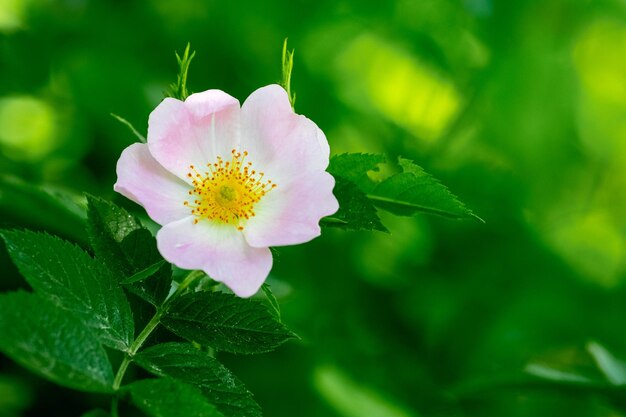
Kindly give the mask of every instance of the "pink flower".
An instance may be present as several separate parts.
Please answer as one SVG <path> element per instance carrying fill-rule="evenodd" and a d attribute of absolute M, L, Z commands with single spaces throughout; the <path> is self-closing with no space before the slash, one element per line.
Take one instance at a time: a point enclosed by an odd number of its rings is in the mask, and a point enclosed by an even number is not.
<path fill-rule="evenodd" d="M 272 257 L 269 247 L 304 243 L 320 235 L 319 219 L 338 211 L 338 202 L 332 193 L 334 178 L 325 171 L 329 162 L 329 146 L 324 134 L 312 120 L 293 112 L 285 90 L 277 85 L 270 85 L 253 92 L 241 107 L 238 100 L 219 90 L 210 90 L 189 96 L 184 102 L 171 98 L 164 99 L 149 116 L 147 144 L 133 144 L 124 150 L 117 164 L 117 181 L 113 189 L 144 207 L 151 218 L 162 226 L 157 235 L 158 249 L 165 259 L 183 269 L 200 269 L 216 280 L 225 284 L 242 298 L 255 294 L 268 275 L 272 265 Z"/>

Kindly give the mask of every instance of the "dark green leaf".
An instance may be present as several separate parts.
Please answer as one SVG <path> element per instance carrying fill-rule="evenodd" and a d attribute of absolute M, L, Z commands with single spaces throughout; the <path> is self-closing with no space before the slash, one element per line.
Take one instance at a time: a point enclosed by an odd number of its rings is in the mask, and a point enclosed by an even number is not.
<path fill-rule="evenodd" d="M 367 197 L 352 181 L 336 176 L 336 183 L 333 191 L 338 200 L 340 207 L 337 213 L 329 218 L 323 219 L 322 225 L 329 227 L 335 227 L 350 230 L 375 230 L 387 232 L 388 231 L 381 221 L 377 214 L 376 209 L 371 201 Z"/>
<path fill-rule="evenodd" d="M 125 210 L 107 201 L 88 195 L 88 221 L 87 228 L 91 244 L 98 258 L 102 259 L 108 266 L 120 276 L 120 281 L 146 270 L 163 260 L 158 251 L 155 240 L 151 233 L 141 225 L 139 221 Z M 143 299 L 155 305 L 159 305 L 169 293 L 171 282 L 171 267 L 165 263 L 156 272 L 145 279 L 128 284 L 128 289 Z"/>
<path fill-rule="evenodd" d="M 212 406 L 197 388 L 175 380 L 167 378 L 151 379 L 138 381 L 133 383 L 128 386 L 132 401 L 137 407 L 149 416 L 154 417 L 224 417 L 213 405 Z"/>
<path fill-rule="evenodd" d="M 99 198 L 87 195 L 88 207 L 88 220 L 87 229 L 95 251 L 109 264 L 118 265 L 123 265 L 124 259 L 113 258 L 117 250 L 120 249 L 115 246 L 120 244 L 124 238 L 133 231 L 143 228 L 139 220 L 130 214 L 125 210 L 109 202 Z M 103 242 L 96 241 L 97 238 Z"/>
<path fill-rule="evenodd" d="M 20 224 L 41 228 L 70 237 L 77 241 L 85 241 L 84 230 L 86 212 L 82 204 L 81 197 L 59 189 L 41 186 L 34 186 L 30 183 L 26 183 L 14 176 L 2 175 L 0 179 L 0 217 L 5 221 L 11 220 Z"/>
<path fill-rule="evenodd" d="M 253 399 L 252 395 L 238 379 L 215 359 L 190 344 L 176 343 L 165 343 L 146 349 L 135 356 L 135 363 L 158 376 L 165 376 L 181 380 L 199 388 L 209 401 L 213 404 L 225 415 L 231 417 L 261 417 L 261 409 Z"/>
<path fill-rule="evenodd" d="M 122 289 L 108 268 L 77 246 L 50 235 L 26 231 L 2 231 L 0 235 L 4 238 L 10 255 L 22 274 L 39 295 L 50 300 L 57 305 L 76 314 L 85 324 L 93 329 L 103 343 L 116 349 L 125 350 L 129 347 L 134 335 L 132 314 L 128 302 Z"/>
<path fill-rule="evenodd" d="M 122 250 L 132 267 L 129 271 L 136 271 L 132 274 L 137 274 L 146 269 L 163 260 L 157 249 L 155 240 L 151 233 L 146 229 L 137 229 L 126 236 L 120 245 Z M 160 305 L 165 299 L 169 293 L 171 287 L 172 275 L 171 264 L 164 262 L 157 271 L 146 279 L 125 285 L 128 290 L 143 299 L 156 306 Z"/>
<path fill-rule="evenodd" d="M 349 154 L 345 153 L 331 158 L 328 170 L 335 178 L 336 184 L 333 192 L 337 198 L 340 206 L 339 211 L 332 216 L 322 219 L 322 226 L 341 228 L 347 230 L 369 230 L 388 231 L 379 218 L 376 209 L 365 193 L 377 185 L 368 176 L 368 171 L 378 171 L 378 164 L 385 162 L 384 155 L 355 153 Z"/>
<path fill-rule="evenodd" d="M 378 154 L 346 153 L 331 157 L 328 172 L 335 176 L 339 176 L 352 182 L 358 186 L 363 192 L 368 192 L 374 188 L 376 183 L 370 179 L 367 173 L 370 171 L 378 171 L 380 164 L 385 162 L 386 159 L 384 155 Z"/>
<path fill-rule="evenodd" d="M 291 338 L 297 337 L 275 318 L 265 305 L 256 300 L 239 298 L 233 295 L 219 292 L 198 292 L 185 295 L 173 301 L 167 312 L 162 319 L 162 324 L 173 332 L 186 339 L 220 350 L 229 352 L 250 354 L 267 352 L 272 350 Z"/>
<path fill-rule="evenodd" d="M 36 373 L 60 385 L 83 391 L 96 392 L 111 392 L 113 381 L 113 373 L 106 353 L 91 330 L 72 314 L 57 307 L 36 295 L 20 291 L 0 295 L 0 350 L 18 363 Z"/>
<path fill-rule="evenodd" d="M 411 216 L 417 213 L 424 213 L 433 214 L 455 219 L 468 218 L 475 218 L 482 221 L 442 184 L 437 180 L 411 161 L 400 158 L 399 163 L 403 170 L 402 173 L 391 176 L 380 183 L 367 195 L 377 206 L 397 215 Z"/>
<path fill-rule="evenodd" d="M 161 260 L 150 266 L 138 272 L 127 278 L 122 281 L 123 284 L 131 284 L 145 279 L 151 276 L 157 272 L 166 262 L 165 260 Z"/>
<path fill-rule="evenodd" d="M 261 288 L 271 308 L 271 311 L 273 311 L 280 322 L 281 318 L 280 306 L 278 301 L 273 293 L 269 284 L 265 283 L 261 287 Z"/>

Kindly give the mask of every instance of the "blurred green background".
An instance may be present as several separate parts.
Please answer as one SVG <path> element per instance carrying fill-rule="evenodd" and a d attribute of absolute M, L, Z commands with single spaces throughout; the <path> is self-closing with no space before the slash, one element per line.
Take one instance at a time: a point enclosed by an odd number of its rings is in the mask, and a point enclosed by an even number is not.
<path fill-rule="evenodd" d="M 248 386 L 269 417 L 559 416 L 626 416 L 625 401 L 604 385 L 602 349 L 626 359 L 626 4 L 624 0 L 564 0 L 228 1 L 0 0 L 0 227 L 40 228 L 84 244 L 79 198 L 84 191 L 105 197 L 140 213 L 140 209 L 112 192 L 116 159 L 135 138 L 110 113 L 122 115 L 144 133 L 148 116 L 177 74 L 174 53 L 189 41 L 198 54 L 191 65 L 189 87 L 193 92 L 218 87 L 243 101 L 255 88 L 279 81 L 281 43 L 286 36 L 296 51 L 292 87 L 297 93 L 296 110 L 314 120 L 326 133 L 333 152 L 379 152 L 413 159 L 440 179 L 487 223 L 457 222 L 428 217 L 408 218 L 383 217 L 392 234 L 330 231 L 308 245 L 278 249 L 270 281 L 281 300 L 284 321 L 304 339 L 263 356 L 219 356 Z M 55 387 L 2 358 L 0 362 L 0 416 L 77 416 L 104 399 Z M 0 251 L 0 291 L 26 287 L 4 250 Z M 530 373 L 548 376 L 553 382 L 530 378 Z"/>

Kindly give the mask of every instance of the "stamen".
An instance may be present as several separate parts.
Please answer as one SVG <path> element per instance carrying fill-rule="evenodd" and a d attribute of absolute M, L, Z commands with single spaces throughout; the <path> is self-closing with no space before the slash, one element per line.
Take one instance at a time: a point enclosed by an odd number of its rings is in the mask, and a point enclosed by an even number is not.
<path fill-rule="evenodd" d="M 193 164 L 189 166 L 190 171 L 187 175 L 194 187 L 188 194 L 195 197 L 192 204 L 188 201 L 182 202 L 185 206 L 191 208 L 191 213 L 195 215 L 194 224 L 204 219 L 235 225 L 239 231 L 244 230 L 244 221 L 255 216 L 254 207 L 262 198 L 266 194 L 278 186 L 270 180 L 264 180 L 265 174 L 252 169 L 252 162 L 245 160 L 249 155 L 247 151 L 239 152 L 233 148 L 230 161 L 224 161 L 219 155 L 216 162 L 206 164 L 208 171 L 200 173 Z"/>

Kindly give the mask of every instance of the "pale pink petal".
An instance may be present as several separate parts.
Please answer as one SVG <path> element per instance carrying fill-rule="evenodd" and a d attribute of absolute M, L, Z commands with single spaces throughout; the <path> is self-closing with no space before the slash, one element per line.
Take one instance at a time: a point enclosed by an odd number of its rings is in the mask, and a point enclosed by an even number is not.
<path fill-rule="evenodd" d="M 130 146 L 123 151 L 116 167 L 117 181 L 114 186 L 114 190 L 144 207 L 151 218 L 161 225 L 186 217 L 190 214 L 190 209 L 182 205 L 187 198 L 190 187 L 184 182 L 163 168 L 151 155 L 147 145 L 138 143 Z"/>
<path fill-rule="evenodd" d="M 328 166 L 329 158 L 329 146 L 325 136 L 315 123 L 304 116 L 295 114 L 290 105 L 286 91 L 278 85 L 270 85 L 254 91 L 246 100 L 241 109 L 241 149 L 249 152 L 249 160 L 254 163 L 256 168 L 265 171 L 271 179 L 277 181 L 283 178 L 288 178 L 304 172 L 323 171 Z"/>
<path fill-rule="evenodd" d="M 194 225 L 195 217 L 191 216 L 184 219 L 165 225 L 157 234 L 157 240 L 158 248 L 162 256 L 168 261 L 183 269 L 199 269 L 205 272 L 212 278 L 225 284 L 236 294 L 241 297 L 249 297 L 256 293 L 269 274 L 272 264 L 272 256 L 269 248 L 254 248 L 248 245 L 241 232 L 231 225 L 221 224 L 203 220 Z"/>
<path fill-rule="evenodd" d="M 323 171 L 311 173 L 305 173 L 295 178 L 289 183 L 285 185 L 280 185 L 265 195 L 255 207 L 256 215 L 245 223 L 244 234 L 247 241 L 251 246 L 261 247 L 289 245 L 307 242 L 320 235 L 320 229 L 319 222 L 321 218 L 335 213 L 338 209 L 338 203 L 332 192 L 335 182 L 331 175 Z"/>
<path fill-rule="evenodd" d="M 219 90 L 209 90 L 204 92 L 190 95 L 185 102 L 171 98 L 164 99 L 150 115 L 148 126 L 148 145 L 154 158 L 170 172 L 187 181 L 187 175 L 190 171 L 190 165 L 194 165 L 197 170 L 202 172 L 207 163 L 215 162 L 217 156 L 229 156 L 232 149 L 236 147 L 239 139 L 239 129 L 240 109 L 238 100 Z"/>

